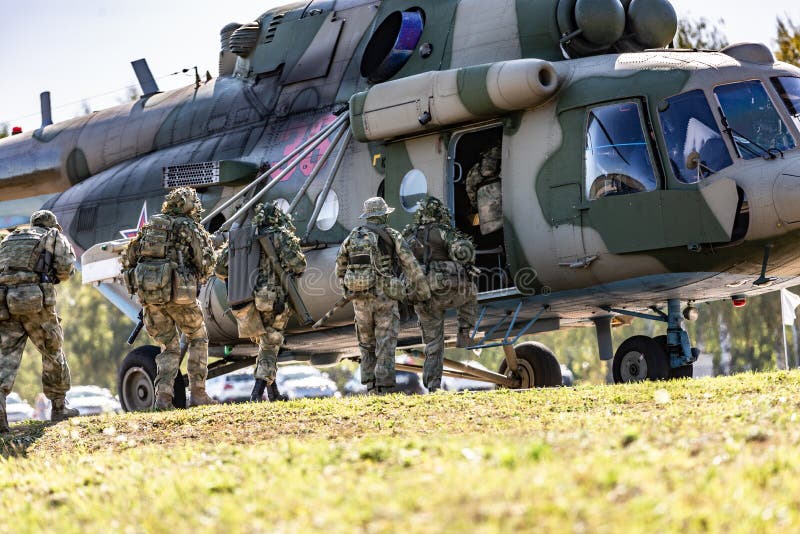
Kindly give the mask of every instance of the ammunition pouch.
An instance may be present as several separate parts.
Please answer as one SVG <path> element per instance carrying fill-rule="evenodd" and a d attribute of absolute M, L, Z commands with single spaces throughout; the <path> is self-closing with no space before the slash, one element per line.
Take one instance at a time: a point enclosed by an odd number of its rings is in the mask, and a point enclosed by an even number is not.
<path fill-rule="evenodd" d="M 3 286 L 0 286 L 0 322 L 8 320 L 10 318 L 10 314 L 6 302 L 6 297 L 7 287 Z"/>
<path fill-rule="evenodd" d="M 390 299 L 398 301 L 404 301 L 408 299 L 408 291 L 405 282 L 401 277 L 392 276 L 391 277 L 385 278 L 383 284 L 383 292 Z"/>
<path fill-rule="evenodd" d="M 236 319 L 237 323 L 239 336 L 242 338 L 256 338 L 266 333 L 266 330 L 263 324 L 260 313 L 256 308 L 254 302 L 251 302 L 231 308 L 231 312 Z"/>
<path fill-rule="evenodd" d="M 174 269 L 172 275 L 172 303 L 179 305 L 187 305 L 194 304 L 197 299 L 197 277 L 187 271 L 179 269 Z"/>
<path fill-rule="evenodd" d="M 135 269 L 128 269 L 123 271 L 123 280 L 126 288 L 129 294 L 134 295 L 137 293 L 137 289 L 136 276 Z"/>
<path fill-rule="evenodd" d="M 11 315 L 29 315 L 39 313 L 44 309 L 43 295 L 42 290 L 38 284 L 29 284 L 6 288 L 6 300 L 8 311 Z"/>
<path fill-rule="evenodd" d="M 254 301 L 256 309 L 260 312 L 270 314 L 274 312 L 277 306 L 278 294 L 274 287 L 267 285 L 256 289 L 254 296 Z"/>
<path fill-rule="evenodd" d="M 373 268 L 369 267 L 348 268 L 345 274 L 343 283 L 345 287 L 349 292 L 357 294 L 369 291 L 375 287 L 376 283 L 376 275 Z"/>
<path fill-rule="evenodd" d="M 152 304 L 159 305 L 169 303 L 172 299 L 172 275 L 173 267 L 171 263 L 166 261 L 139 263 L 135 269 L 135 279 L 137 290 L 137 294 L 141 304 Z"/>
<path fill-rule="evenodd" d="M 441 293 L 455 291 L 467 291 L 471 289 L 472 284 L 472 280 L 466 269 L 462 264 L 452 261 L 437 261 L 430 264 L 427 274 L 427 280 L 432 292 Z"/>

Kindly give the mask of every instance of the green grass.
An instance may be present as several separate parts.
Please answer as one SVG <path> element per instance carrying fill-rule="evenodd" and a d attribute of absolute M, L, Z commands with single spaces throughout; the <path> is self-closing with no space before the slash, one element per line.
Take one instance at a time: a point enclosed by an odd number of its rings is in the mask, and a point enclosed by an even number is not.
<path fill-rule="evenodd" d="M 192 410 L 77 419 L 56 425 L 15 425 L 12 437 L 0 438 L 0 532 L 386 532 L 676 532 L 791 532 L 800 525 L 800 373 L 790 372 L 654 384 L 414 397 L 395 396 L 197 408 Z"/>

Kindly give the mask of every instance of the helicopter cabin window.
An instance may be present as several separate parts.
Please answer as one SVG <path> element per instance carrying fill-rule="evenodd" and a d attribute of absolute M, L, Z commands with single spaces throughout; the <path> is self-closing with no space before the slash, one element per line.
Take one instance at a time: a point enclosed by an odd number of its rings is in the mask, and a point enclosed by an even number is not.
<path fill-rule="evenodd" d="M 678 181 L 689 184 L 695 183 L 733 164 L 729 152 L 705 94 L 700 90 L 693 90 L 667 99 L 659 107 L 659 114 L 671 167 Z"/>
<path fill-rule="evenodd" d="M 658 186 L 643 125 L 640 105 L 636 102 L 630 101 L 596 107 L 589 110 L 587 128 L 585 158 L 586 180 L 586 194 L 588 199 L 593 200 L 612 195 L 630 194 L 655 190 Z"/>
<path fill-rule="evenodd" d="M 761 82 L 756 80 L 718 86 L 714 91 L 723 114 L 724 124 L 726 123 L 740 156 L 747 160 L 764 157 L 768 158 L 795 147 L 795 143 L 786 125 L 779 115 Z"/>
<path fill-rule="evenodd" d="M 427 179 L 424 173 L 416 168 L 407 173 L 401 181 L 400 190 L 400 196 L 402 207 L 406 212 L 413 213 L 417 211 L 418 207 L 418 203 L 426 197 L 428 192 L 428 186 Z"/>
<path fill-rule="evenodd" d="M 777 77 L 772 79 L 773 85 L 793 120 L 796 126 L 800 129 L 800 78 L 792 77 Z"/>

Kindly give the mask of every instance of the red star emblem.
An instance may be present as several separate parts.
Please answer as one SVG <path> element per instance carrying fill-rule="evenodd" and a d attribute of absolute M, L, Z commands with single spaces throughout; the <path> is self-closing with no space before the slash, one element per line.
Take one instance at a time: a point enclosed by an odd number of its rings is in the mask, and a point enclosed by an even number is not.
<path fill-rule="evenodd" d="M 147 209 L 147 205 L 146 200 L 139 215 L 138 223 L 137 221 L 137 227 L 129 229 L 119 231 L 123 238 L 129 239 L 133 239 L 137 235 L 139 230 L 148 222 Z"/>

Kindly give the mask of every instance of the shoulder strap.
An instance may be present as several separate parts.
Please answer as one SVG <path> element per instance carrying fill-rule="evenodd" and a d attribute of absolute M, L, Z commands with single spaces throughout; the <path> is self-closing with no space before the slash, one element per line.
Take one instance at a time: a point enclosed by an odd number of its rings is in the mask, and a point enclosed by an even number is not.
<path fill-rule="evenodd" d="M 361 226 L 375 233 L 384 243 L 388 248 L 388 253 L 392 255 L 392 256 L 396 255 L 395 243 L 393 239 L 386 230 L 382 227 L 378 225 L 368 222 Z"/>

